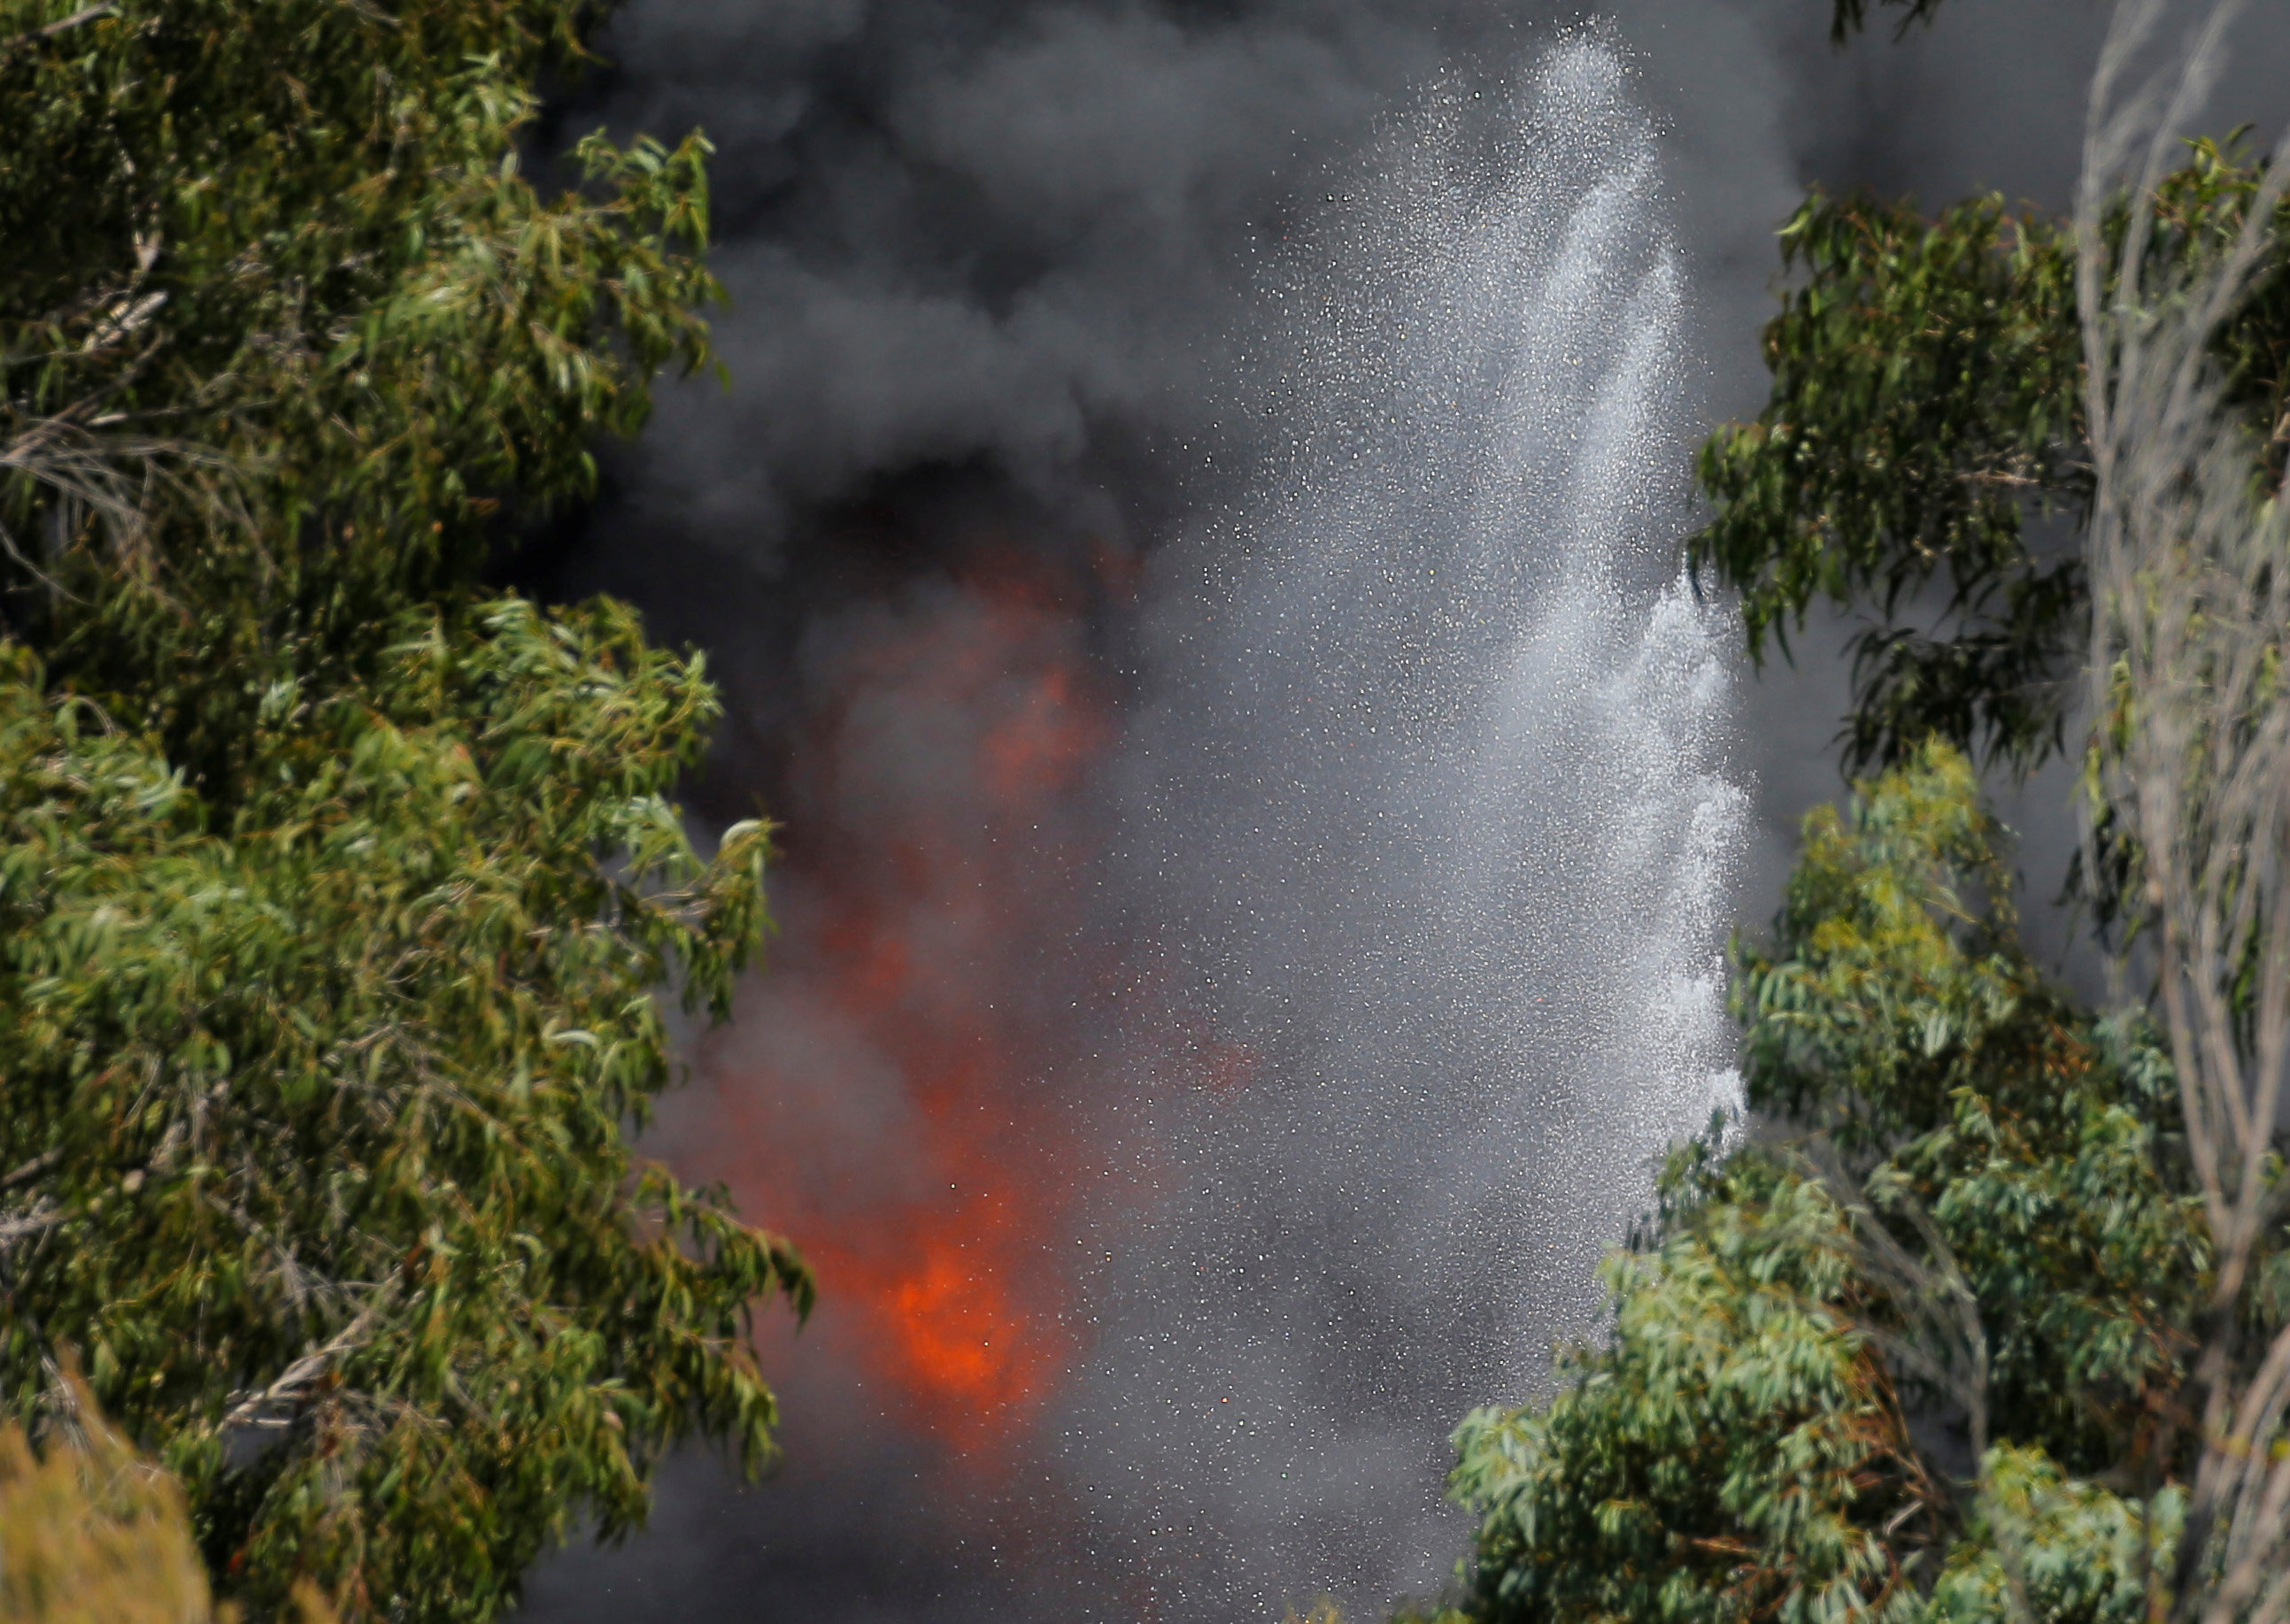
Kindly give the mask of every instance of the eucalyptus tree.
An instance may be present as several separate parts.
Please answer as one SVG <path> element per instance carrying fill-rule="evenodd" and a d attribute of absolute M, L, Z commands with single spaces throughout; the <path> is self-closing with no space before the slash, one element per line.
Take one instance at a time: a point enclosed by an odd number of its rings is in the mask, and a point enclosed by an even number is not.
<path fill-rule="evenodd" d="M 1756 420 L 1720 429 L 1701 450 L 1697 471 L 1714 517 L 1688 544 L 1689 563 L 1704 580 L 1738 592 L 1754 658 L 1790 654 L 1790 637 L 1823 602 L 1862 620 L 1853 639 L 1853 702 L 1843 728 L 1846 765 L 1854 771 L 1902 761 L 1931 733 L 2022 770 L 2072 745 L 2062 728 L 2085 652 L 2091 596 L 2085 557 L 2094 489 L 2078 300 L 2078 252 L 2073 222 L 2008 209 L 2000 196 L 1975 196 L 1926 217 L 1910 203 L 1814 191 L 1780 229 L 1783 265 L 1797 279 L 1763 338 L 1774 387 Z M 2210 337 L 2224 406 L 2270 437 L 2290 407 L 2290 260 L 2269 252 Z M 2182 256 L 2241 225 L 2270 172 L 2232 140 L 2194 140 L 2156 177 L 2142 228 L 2158 231 L 2150 253 Z M 2128 204 L 2110 194 L 2098 227 L 2118 247 L 2131 221 Z M 2278 472 L 2284 451 L 2278 438 L 2264 457 Z M 2277 201 L 2261 207 L 2271 227 L 2282 223 Z"/>
<path fill-rule="evenodd" d="M 2221 68 L 2236 6 L 2215 4 L 2176 72 L 2142 70 L 2165 47 L 2166 9 L 2144 0 L 2119 6 L 2095 82 L 2075 232 L 2085 411 L 2094 476 L 2089 555 L 2094 600 L 2086 676 L 2094 734 L 2090 750 L 2091 860 L 2117 866 L 2122 908 L 2179 1082 L 2185 1154 L 2209 1252 L 2184 1382 L 2174 1395 L 2146 1475 L 2184 1476 L 2188 1503 L 2181 1527 L 2150 1531 L 2151 1613 L 2207 1624 L 2290 1620 L 2290 1332 L 2282 1323 L 2286 1280 L 2276 1267 L 2290 1199 L 2290 517 L 2282 510 L 2278 425 L 2264 438 L 2238 409 L 2223 332 L 2282 254 L 2279 228 L 2290 164 L 2290 132 L 2282 136 L 2238 211 L 2222 219 L 2171 216 L 2159 181 L 2183 109 L 2198 105 Z M 2106 199 L 2119 186 L 2131 198 L 2124 227 L 2110 230 Z"/>
<path fill-rule="evenodd" d="M 1720 1124 L 1671 1160 L 1656 1216 L 1608 1268 L 1615 1316 L 1603 1340 L 1573 1351 L 1548 1402 L 1467 1420 L 1452 1485 L 1480 1528 L 1451 1617 L 2277 1624 L 2290 1617 L 2290 534 L 2283 512 L 2288 139 L 2261 161 L 2179 136 L 2218 72 L 2237 6 L 2205 3 L 2182 54 L 2166 48 L 2166 0 L 2122 0 L 2094 83 L 2081 189 L 2070 220 L 2016 220 L 1982 198 L 1927 221 L 1904 207 L 1814 196 L 1784 228 L 1784 252 L 1808 270 L 1768 334 L 1775 395 L 1761 419 L 1714 437 L 1701 465 L 1718 514 L 1692 545 L 1696 563 L 1742 589 L 1753 651 L 1789 633 L 1819 596 L 1869 610 L 1846 759 L 1886 764 L 1842 812 L 1814 813 L 1771 942 L 1736 949 L 1747 1124 Z M 2065 708 L 2081 700 L 2085 864 L 2117 953 L 2118 1012 L 2090 1012 L 2030 965 L 2014 929 L 2008 853 L 1965 746 L 2022 766 L 2069 745 Z M 1933 588 L 1946 589 L 1941 627 L 1916 618 Z"/>
<path fill-rule="evenodd" d="M 1743 950 L 1734 997 L 1746 1025 L 1742 1072 L 1761 1132 L 1728 1143 L 1716 1133 L 1673 1156 L 1655 1220 L 1606 1267 L 1616 1314 L 1602 1340 L 1573 1350 L 1546 1404 L 1475 1413 L 1460 1430 L 1453 1491 L 1480 1522 L 1467 1588 L 1449 1616 L 1505 1620 L 1574 1617 L 1653 1620 L 2137 1620 L 2148 1616 L 2146 1534 L 2179 1527 L 2187 1492 L 2158 1419 L 2185 1390 L 2214 1273 L 2168 1047 L 2142 1020 L 2094 1018 L 2045 979 L 2015 940 L 2007 850 L 1964 755 L 1938 741 L 1860 789 L 1848 810 L 1815 812 L 1771 943 Z M 2280 1324 L 2282 1305 L 2254 1293 L 2244 1305 L 2258 1321 Z M 2279 1236 L 2260 1245 L 2262 1272 L 2280 1268 Z"/>
<path fill-rule="evenodd" d="M 577 70 L 592 9 L 573 0 L 9 1 L 0 20 L 0 1405 L 38 1434 L 63 1424 L 75 1364 L 104 1409 L 184 1483 L 199 1546 L 221 1592 L 265 1616 L 309 1585 L 345 1618 L 489 1619 L 546 1540 L 581 1516 L 612 1534 L 644 1516 L 653 1465 L 679 1437 L 715 1436 L 754 1466 L 769 1452 L 773 1401 L 754 1363 L 751 1316 L 772 1297 L 807 1306 L 810 1277 L 786 1244 L 632 1155 L 629 1134 L 674 1070 L 659 995 L 718 1014 L 764 928 L 765 826 L 736 825 L 701 854 L 668 796 L 704 746 L 717 705 L 699 662 L 648 646 L 629 612 L 607 602 L 552 611 L 487 588 L 485 563 L 518 524 L 589 488 L 596 438 L 640 428 L 659 369 L 708 367 L 705 143 L 578 141 L 563 186 L 538 184 L 524 164 L 542 76 Z"/>

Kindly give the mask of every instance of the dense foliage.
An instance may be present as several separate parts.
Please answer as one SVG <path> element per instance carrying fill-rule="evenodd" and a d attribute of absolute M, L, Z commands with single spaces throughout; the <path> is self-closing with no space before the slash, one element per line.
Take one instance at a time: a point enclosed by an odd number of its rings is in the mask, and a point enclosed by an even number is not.
<path fill-rule="evenodd" d="M 1931 733 L 2027 766 L 2060 747 L 2066 692 L 2087 635 L 2088 596 L 2079 542 L 2091 494 L 2071 233 L 2064 222 L 2007 212 L 2000 197 L 1974 198 L 1927 220 L 1910 205 L 1814 193 L 1782 229 L 1783 260 L 1800 276 L 1764 337 L 1774 392 L 1757 420 L 1720 430 L 1701 452 L 1700 476 L 1717 516 L 1689 545 L 1693 567 L 1740 593 L 1753 656 L 1780 647 L 1821 599 L 1863 618 L 1854 641 L 1854 704 L 1844 730 L 1847 765 L 1857 770 L 1901 760 Z M 2233 234 L 2262 171 L 2206 140 L 2164 185 L 2154 226 L 2158 260 L 2198 258 Z M 2235 403 L 2270 435 L 2290 396 L 2290 273 L 2265 276 L 2223 335 Z"/>
<path fill-rule="evenodd" d="M 233 1610 L 214 1607 L 179 1484 L 120 1438 L 76 1386 L 72 1390 L 71 1423 L 40 1452 L 19 1425 L 0 1426 L 0 1617 L 14 1624 L 233 1624 Z M 331 1624 L 331 1616 L 312 1588 L 298 1593 L 294 1612 L 305 1624 Z"/>
<path fill-rule="evenodd" d="M 148 729 L 211 794 L 233 795 L 261 694 L 283 676 L 353 683 L 380 657 L 399 604 L 452 594 L 484 557 L 505 505 L 528 508 L 583 490 L 593 436 L 639 427 L 657 367 L 707 359 L 697 309 L 714 286 L 693 256 L 707 223 L 701 146 L 579 144 L 587 187 L 547 199 L 520 173 L 516 138 L 534 108 L 530 81 L 571 44 L 587 8 L 572 0 L 430 0 L 384 9 L 320 0 L 247 8 L 218 1 L 69 8 L 18 2 L 15 17 L 70 12 L 55 28 L 0 42 L 0 579 L 9 625 L 39 645 L 56 680 L 100 696 L 120 724 Z"/>
<path fill-rule="evenodd" d="M 481 587 L 484 562 L 524 516 L 586 489 L 593 438 L 639 427 L 658 367 L 706 365 L 703 147 L 579 143 L 572 188 L 545 196 L 519 166 L 538 75 L 573 62 L 589 8 L 574 0 L 284 0 L 255 8 L 207 0 L 16 1 L 0 26 L 0 1404 L 38 1430 L 61 1425 L 73 1359 L 108 1412 L 181 1478 L 200 1545 L 223 1590 L 265 1616 L 309 1580 L 348 1618 L 489 1619 L 508 1604 L 534 1553 L 578 1514 L 613 1532 L 640 1520 L 661 1453 L 696 1430 L 759 1459 L 773 1414 L 748 1336 L 760 1299 L 809 1300 L 801 1262 L 723 1203 L 633 1162 L 627 1138 L 672 1072 L 657 989 L 717 1012 L 763 929 L 761 825 L 739 825 L 701 858 L 665 796 L 702 746 L 716 703 L 699 665 L 652 649 L 617 605 L 548 612 Z"/>
<path fill-rule="evenodd" d="M 1752 654 L 1787 648 L 1817 600 L 1861 614 L 1846 761 L 1886 766 L 1845 812 L 1815 812 L 1770 947 L 1739 948 L 1734 987 L 1749 1114 L 1673 1156 L 1648 1229 L 1608 1266 L 1615 1316 L 1603 1341 L 1572 1352 L 1547 1403 L 1472 1416 L 1458 1433 L 1453 1492 L 1480 1520 L 1476 1552 L 1447 1619 L 2274 1624 L 2290 1614 L 2290 613 L 2281 488 L 2290 402 L 2290 259 L 2281 252 L 2287 143 L 2257 164 L 2230 144 L 2169 140 L 2221 66 L 2222 28 L 2163 38 L 2184 19 L 2161 6 L 2118 7 L 2094 85 L 2090 164 L 2073 220 L 2014 217 L 1986 197 L 1926 219 L 1910 206 L 1813 195 L 1782 229 L 1784 261 L 1799 274 L 1766 338 L 1774 392 L 1760 419 L 1714 436 L 1700 463 L 1717 515 L 1689 548 L 1694 568 L 1741 592 Z M 2067 706 L 2085 705 L 2086 878 L 2142 1003 L 2102 1019 L 2038 974 L 2015 940 L 2008 868 L 1968 751 L 2024 769 L 2065 746 Z M 1860 28 L 1870 8 L 1838 0 L 1838 37 Z M 1901 0 L 1903 28 L 1935 7 Z"/>
<path fill-rule="evenodd" d="M 2167 1523 L 2186 1462 L 2183 1444 L 2158 1444 L 2157 1420 L 2182 1387 L 2209 1283 L 2199 1201 L 2187 1188 L 2171 1068 L 2140 1024 L 2096 1021 L 2044 980 L 2016 946 L 1997 831 L 1963 756 L 1934 744 L 1862 790 L 1848 816 L 1816 812 L 1770 949 L 1746 953 L 1737 988 L 1749 1102 L 1776 1131 L 1723 1150 L 1704 1143 L 1673 1160 L 1656 1232 L 1609 1265 L 1617 1316 L 1606 1342 L 1573 1354 L 1565 1388 L 1545 1407 L 1473 1415 L 1459 1434 L 1454 1489 L 1483 1524 L 1465 1613 L 1473 1618 L 2132 1620 L 2145 1616 L 2143 1500 Z M 2290 1303 L 2290 1259 L 2276 1236 L 2242 1304 L 2257 1329 L 2278 1324 Z"/>

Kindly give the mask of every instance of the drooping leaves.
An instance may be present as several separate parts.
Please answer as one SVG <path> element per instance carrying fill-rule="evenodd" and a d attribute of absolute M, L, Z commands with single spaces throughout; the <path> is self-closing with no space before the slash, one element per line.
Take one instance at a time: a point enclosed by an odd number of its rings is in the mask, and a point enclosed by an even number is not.
<path fill-rule="evenodd" d="M 673 1072 L 661 993 L 716 1015 L 764 932 L 764 826 L 737 825 L 702 859 L 669 796 L 717 714 L 701 667 L 647 647 L 631 614 L 606 602 L 553 612 L 482 588 L 483 565 L 517 521 L 588 488 L 595 438 L 640 428 L 659 368 L 707 365 L 704 142 L 574 145 L 570 185 L 548 192 L 524 173 L 537 75 L 576 62 L 591 10 L 579 0 L 417 0 L 403 4 L 23 1 L 0 30 L 0 1404 L 36 1428 L 59 1425 L 70 1360 L 107 1410 L 178 1475 L 220 1588 L 267 1618 L 310 1580 L 347 1619 L 490 1620 L 508 1604 L 532 1557 L 577 1516 L 616 1532 L 644 1516 L 653 1465 L 678 1438 L 705 1434 L 754 1463 L 769 1449 L 773 1397 L 754 1367 L 750 1315 L 810 1298 L 810 1277 L 785 1244 L 632 1156 L 629 1138 Z"/>
<path fill-rule="evenodd" d="M 1721 428 L 1700 452 L 1698 475 L 1718 513 L 1689 542 L 1689 562 L 1701 576 L 1739 591 L 1753 657 L 1782 652 L 1817 602 L 1853 613 L 1853 703 L 1843 729 L 1848 772 L 1898 764 L 1934 734 L 2025 770 L 2062 747 L 2064 707 L 2086 633 L 2088 596 L 2078 540 L 2090 501 L 2071 242 L 2063 223 L 2006 211 L 2000 197 L 1974 198 L 1928 220 L 1906 204 L 1814 193 L 1782 229 L 1783 263 L 1799 277 L 1764 337 L 1774 393 L 1756 421 Z M 2183 261 L 2214 252 L 2233 236 L 2261 174 L 2230 145 L 2201 140 L 2163 187 L 2153 226 L 2157 261 Z M 2278 260 L 2221 334 L 2230 397 L 2282 456 L 2278 436 L 2290 372 L 2290 281 Z"/>
<path fill-rule="evenodd" d="M 1962 755 L 1936 744 L 1862 790 L 1850 811 L 1814 813 L 1771 947 L 1742 949 L 1736 990 L 1748 1096 L 1773 1132 L 1687 1147 L 1671 1160 L 1653 1232 L 1607 1266 L 1616 1316 L 1604 1342 L 1571 1354 L 1556 1396 L 1518 1411 L 1477 1413 L 1460 1432 L 1453 1492 L 1480 1520 L 1475 1559 L 1451 1616 L 1485 1620 L 2022 1619 L 2127 1623 L 2146 1614 L 2146 1540 L 2176 1526 L 2185 1447 L 2158 1447 L 2158 1417 L 2182 1388 L 2213 1267 L 2199 1200 L 2187 1181 L 2175 1086 L 2166 1060 L 2141 1025 L 2094 1020 L 2040 976 L 2016 945 L 1998 829 Z M 2254 1323 L 2278 1323 L 2290 1302 L 2258 1285 L 2245 1306 Z"/>
<path fill-rule="evenodd" d="M 609 1531 L 641 1518 L 649 1466 L 673 1440 L 703 1429 L 761 1459 L 773 1411 L 747 1349 L 748 1317 L 760 1298 L 808 1295 L 808 1276 L 785 1246 L 631 1157 L 625 1128 L 669 1080 L 668 1039 L 649 990 L 674 976 L 694 1004 L 719 1008 L 759 929 L 764 828 L 740 826 L 702 862 L 661 794 L 702 741 L 713 700 L 693 668 L 645 648 L 626 612 L 606 606 L 552 617 L 512 599 L 484 607 L 470 628 L 411 612 L 372 688 L 316 698 L 274 691 L 253 752 L 263 779 L 226 820 L 149 747 L 77 700 L 46 698 L 26 655 L 0 690 L 0 1070 L 8 1080 L 0 1165 L 28 1168 L 0 1233 L 0 1380 L 13 1408 L 36 1413 L 59 1345 L 76 1348 L 104 1404 L 185 1477 L 210 1557 L 253 1599 L 276 1602 L 295 1577 L 319 1579 L 349 1612 L 486 1618 L 572 1507 L 588 1506 Z"/>

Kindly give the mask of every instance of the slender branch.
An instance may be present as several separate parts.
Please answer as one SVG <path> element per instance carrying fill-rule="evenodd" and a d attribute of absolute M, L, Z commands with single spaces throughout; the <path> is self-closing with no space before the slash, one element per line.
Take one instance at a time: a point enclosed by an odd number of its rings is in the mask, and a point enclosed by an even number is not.
<path fill-rule="evenodd" d="M 385 1292 L 372 1298 L 352 1322 L 329 1341 L 297 1360 L 268 1385 L 260 1390 L 233 1395 L 235 1401 L 221 1420 L 220 1429 L 227 1432 L 252 1427 L 276 1427 L 286 1424 L 283 1420 L 270 1418 L 268 1412 L 276 1406 L 293 1403 L 306 1388 L 324 1374 L 339 1357 L 362 1345 L 391 1295 Z"/>
<path fill-rule="evenodd" d="M 92 4 L 63 18 L 0 41 L 0 52 L 10 51 L 28 44 L 52 37 L 84 23 L 116 13 L 116 6 L 108 0 Z"/>
<path fill-rule="evenodd" d="M 0 1179 L 0 1190 L 12 1188 L 36 1179 L 60 1164 L 63 1156 L 60 1149 L 52 1149 L 28 1160 Z"/>
<path fill-rule="evenodd" d="M 18 1217 L 0 1220 L 0 1246 L 5 1246 L 54 1228 L 63 1221 L 65 1215 L 61 1208 L 44 1204 Z"/>
<path fill-rule="evenodd" d="M 2214 1265 L 2190 1372 L 2169 1408 L 2198 1444 L 2181 1532 L 2167 1553 L 2149 1523 L 2150 1611 L 2182 1623 L 2224 1624 L 2280 1604 L 2267 1592 L 2290 1537 L 2290 1469 L 2271 1456 L 2290 1394 L 2290 1332 L 2276 1338 L 2253 1367 L 2241 1341 L 2248 1297 L 2283 1196 L 2269 1181 L 2290 1077 L 2290 703 L 2278 676 L 2290 644 L 2290 600 L 2279 561 L 2290 551 L 2290 523 L 2254 496 L 2257 436 L 2229 405 L 2217 340 L 2278 248 L 2275 227 L 2290 180 L 2290 132 L 2259 172 L 2230 242 L 2162 219 L 2156 204 L 2168 156 L 2215 85 L 2242 0 L 2206 0 L 2201 23 L 2178 54 L 2155 49 L 2172 0 L 2120 0 L 2094 80 L 2077 212 L 2077 284 L 2094 486 L 2087 567 L 2094 599 L 2090 676 L 2098 800 L 2086 830 L 2086 861 L 2095 861 L 2102 811 L 2137 854 L 2126 909 L 2152 947 L 2153 992 L 2178 1078 L 2188 1158 L 2203 1201 Z M 2129 186 L 2121 237 L 2110 247 L 2113 200 Z"/>

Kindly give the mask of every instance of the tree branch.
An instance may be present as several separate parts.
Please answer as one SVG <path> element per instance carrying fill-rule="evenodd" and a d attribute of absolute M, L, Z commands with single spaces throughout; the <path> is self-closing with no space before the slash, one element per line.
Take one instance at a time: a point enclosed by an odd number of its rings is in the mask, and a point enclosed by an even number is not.
<path fill-rule="evenodd" d="M 264 1389 L 232 1395 L 235 1401 L 220 1421 L 220 1429 L 227 1432 L 244 1428 L 273 1428 L 286 1425 L 286 1420 L 265 1413 L 276 1405 L 291 1404 L 339 1357 L 362 1345 L 390 1294 L 378 1293 L 348 1325 L 325 1344 L 298 1359 Z"/>
<path fill-rule="evenodd" d="M 36 28 L 23 32 L 0 42 L 0 53 L 36 41 L 52 37 L 80 25 L 115 13 L 116 5 L 105 0 L 104 3 L 89 5 L 76 12 Z"/>

